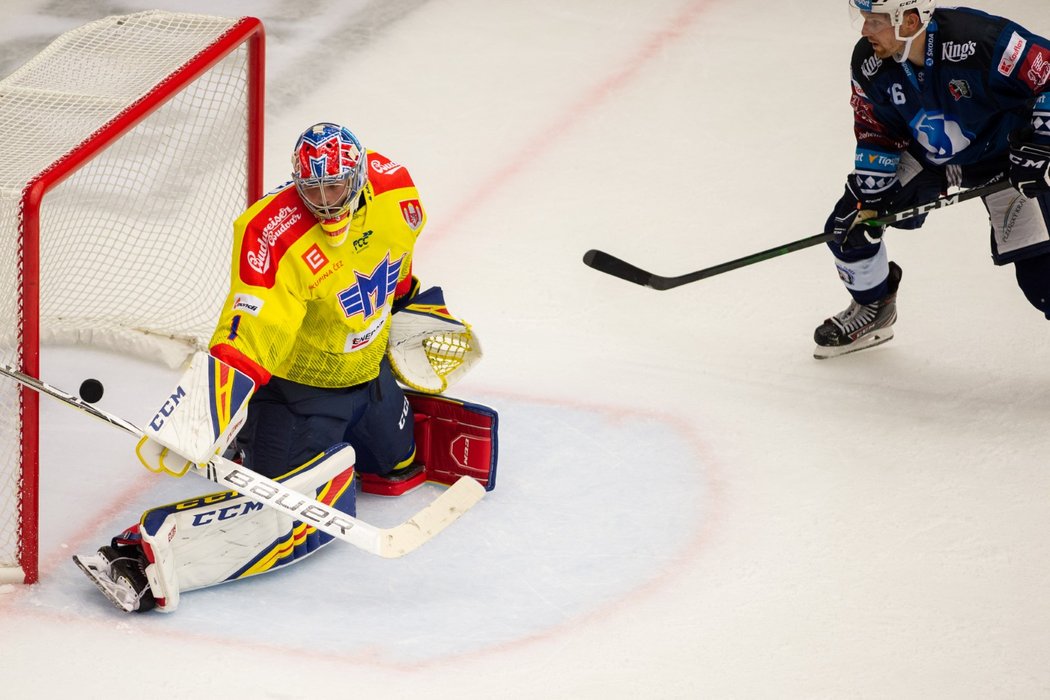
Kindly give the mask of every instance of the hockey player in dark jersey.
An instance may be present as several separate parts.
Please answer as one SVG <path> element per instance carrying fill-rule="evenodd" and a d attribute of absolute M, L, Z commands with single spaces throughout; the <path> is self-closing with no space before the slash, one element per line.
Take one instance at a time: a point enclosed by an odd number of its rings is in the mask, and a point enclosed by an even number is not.
<path fill-rule="evenodd" d="M 856 165 L 824 229 L 836 238 L 828 244 L 852 301 L 847 309 L 824 321 L 815 331 L 815 357 L 822 359 L 872 347 L 892 339 L 901 268 L 888 259 L 882 228 L 858 225 L 858 219 L 935 199 L 951 186 L 974 187 L 1009 178 L 1013 186 L 983 199 L 991 220 L 992 259 L 996 265 L 1014 264 L 1018 285 L 1032 305 L 1050 317 L 1050 41 L 1009 20 L 966 8 L 935 9 L 935 0 L 849 0 L 862 31 L 852 56 L 852 105 L 855 119 Z M 924 216 L 897 224 L 901 229 L 922 226 Z"/>

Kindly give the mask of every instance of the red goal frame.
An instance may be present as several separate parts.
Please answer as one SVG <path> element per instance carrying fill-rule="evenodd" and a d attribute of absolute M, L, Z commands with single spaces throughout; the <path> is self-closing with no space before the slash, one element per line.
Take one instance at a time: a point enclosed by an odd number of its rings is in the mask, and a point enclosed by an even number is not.
<path fill-rule="evenodd" d="M 39 378 L 40 360 L 40 207 L 45 195 L 89 160 L 171 99 L 180 91 L 240 46 L 247 44 L 247 106 L 248 114 L 246 206 L 262 197 L 265 33 L 261 20 L 245 16 L 208 47 L 171 74 L 153 89 L 31 180 L 24 188 L 21 196 L 22 240 L 20 369 L 27 375 Z M 39 575 L 39 395 L 24 386 L 21 390 L 21 460 L 20 507 L 17 536 L 20 542 L 18 556 L 26 584 L 37 582 Z"/>

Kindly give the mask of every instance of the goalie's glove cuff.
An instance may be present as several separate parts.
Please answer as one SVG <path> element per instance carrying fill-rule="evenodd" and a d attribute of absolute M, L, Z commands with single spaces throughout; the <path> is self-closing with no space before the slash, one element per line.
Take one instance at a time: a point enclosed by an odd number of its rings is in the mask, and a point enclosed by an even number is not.
<path fill-rule="evenodd" d="M 396 297 L 392 305 L 392 314 L 396 314 L 406 308 L 419 294 L 421 285 L 419 279 L 412 275 L 409 285 L 409 291 L 401 296 Z"/>

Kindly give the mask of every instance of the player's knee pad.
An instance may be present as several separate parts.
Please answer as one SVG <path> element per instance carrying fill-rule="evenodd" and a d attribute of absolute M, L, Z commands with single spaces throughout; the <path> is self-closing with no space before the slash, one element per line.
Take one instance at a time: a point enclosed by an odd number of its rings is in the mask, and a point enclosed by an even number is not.
<path fill-rule="evenodd" d="M 300 414 L 287 404 L 269 400 L 253 401 L 249 408 L 247 422 L 235 444 L 242 457 L 245 466 L 266 477 L 275 478 L 283 473 L 290 464 L 302 464 L 332 445 L 343 442 L 346 419 L 330 414 L 335 413 L 324 406 L 322 402 L 335 402 L 338 398 L 333 394 L 326 397 L 321 396 L 322 407 L 317 414 Z M 269 384 L 260 389 L 260 396 L 268 398 Z M 270 384 L 276 384 L 282 380 L 274 379 Z M 284 386 L 292 384 L 284 380 Z"/>
<path fill-rule="evenodd" d="M 1017 283 L 1030 303 L 1050 320 L 1050 254 L 1045 254 L 1017 261 L 1014 265 Z"/>
<path fill-rule="evenodd" d="M 332 540 L 331 536 L 273 509 L 268 508 L 234 492 L 220 492 L 145 511 L 140 521 L 139 531 L 150 564 L 146 571 L 158 610 L 171 611 L 177 607 L 181 592 L 215 585 L 265 572 L 301 560 Z M 349 445 L 339 444 L 276 480 L 295 491 L 311 497 L 352 516 L 356 515 L 356 494 L 353 479 L 354 451 Z"/>
<path fill-rule="evenodd" d="M 829 245 L 835 257 L 835 265 L 840 278 L 850 294 L 859 304 L 866 304 L 878 300 L 886 294 L 888 288 L 889 258 L 885 247 L 880 240 L 877 244 L 845 253 L 837 250 L 835 246 Z"/>
<path fill-rule="evenodd" d="M 384 361 L 381 365 L 379 375 L 369 385 L 370 398 L 368 407 L 361 419 L 352 423 L 342 438 L 353 445 L 357 454 L 357 470 L 359 474 L 385 474 L 402 469 L 411 464 L 415 450 L 413 439 L 412 411 L 403 389 L 399 386 L 388 363 Z"/>

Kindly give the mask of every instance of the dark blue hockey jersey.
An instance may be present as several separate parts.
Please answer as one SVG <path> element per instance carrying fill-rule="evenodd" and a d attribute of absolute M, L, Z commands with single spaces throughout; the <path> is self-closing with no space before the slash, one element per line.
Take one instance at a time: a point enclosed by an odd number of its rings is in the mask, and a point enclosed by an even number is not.
<path fill-rule="evenodd" d="M 938 9 L 927 29 L 924 46 L 925 66 L 879 59 L 867 39 L 858 41 L 852 57 L 853 96 L 857 150 L 857 180 L 867 180 L 869 193 L 875 193 L 891 178 L 902 151 L 907 150 L 926 166 L 960 165 L 966 171 L 996 172 L 1007 169 L 1008 133 L 1031 123 L 1036 129 L 1036 140 L 1050 140 L 1050 41 L 1004 18 L 969 9 Z"/>

